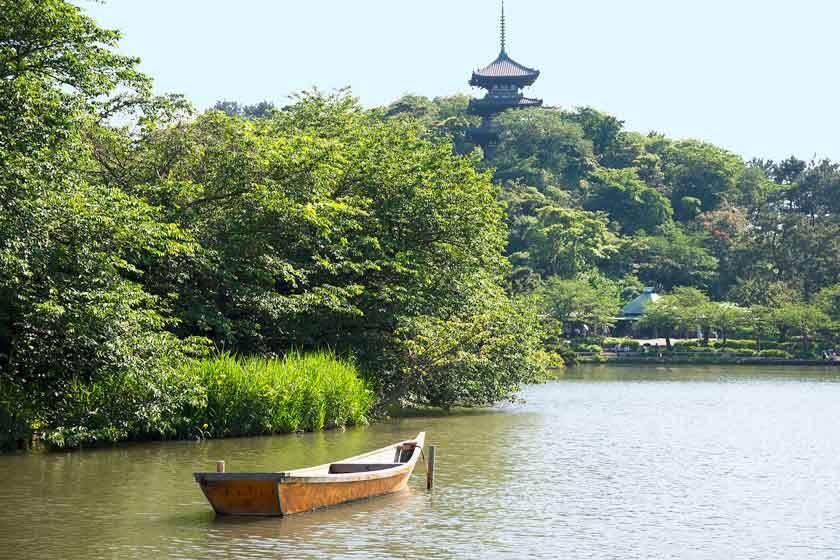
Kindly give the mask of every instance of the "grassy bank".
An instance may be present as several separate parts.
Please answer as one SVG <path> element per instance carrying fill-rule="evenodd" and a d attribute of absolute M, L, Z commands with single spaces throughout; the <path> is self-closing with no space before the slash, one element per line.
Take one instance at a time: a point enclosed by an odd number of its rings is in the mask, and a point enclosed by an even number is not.
<path fill-rule="evenodd" d="M 203 437 L 220 437 L 312 431 L 363 423 L 367 413 L 374 401 L 374 395 L 360 379 L 355 367 L 327 353 L 309 354 L 293 353 L 281 359 L 243 358 L 227 355 L 194 362 L 188 366 L 190 373 L 198 378 L 206 391 L 206 399 L 201 407 L 190 414 Z"/>
<path fill-rule="evenodd" d="M 281 358 L 241 357 L 225 354 L 198 360 L 189 360 L 151 377 L 139 375 L 121 380 L 116 384 L 76 383 L 52 406 L 35 407 L 27 404 L 27 396 L 0 388 L 0 450 L 27 447 L 34 437 L 49 447 L 64 448 L 143 440 L 197 439 L 314 431 L 363 423 L 376 398 L 352 363 L 327 352 L 291 353 Z"/>

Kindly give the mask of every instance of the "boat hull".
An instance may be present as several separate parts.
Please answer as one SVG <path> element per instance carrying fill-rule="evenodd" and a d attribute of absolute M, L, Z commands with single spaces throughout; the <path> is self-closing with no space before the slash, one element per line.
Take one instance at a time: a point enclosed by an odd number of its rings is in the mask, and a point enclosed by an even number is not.
<path fill-rule="evenodd" d="M 287 472 L 267 473 L 195 473 L 195 478 L 217 515 L 253 516 L 279 516 L 306 512 L 350 502 L 399 492 L 405 489 L 419 459 L 425 434 L 420 432 L 417 438 L 340 462 Z"/>
<path fill-rule="evenodd" d="M 279 480 L 275 479 L 264 480 L 244 478 L 209 479 L 197 477 L 199 484 L 207 499 L 217 514 L 222 515 L 253 516 L 276 516 L 283 515 L 279 496 Z"/>
<path fill-rule="evenodd" d="M 315 510 L 344 503 L 398 492 L 406 488 L 411 472 L 407 472 L 386 478 L 352 482 L 314 483 L 281 483 L 279 487 L 283 514 L 292 514 Z"/>

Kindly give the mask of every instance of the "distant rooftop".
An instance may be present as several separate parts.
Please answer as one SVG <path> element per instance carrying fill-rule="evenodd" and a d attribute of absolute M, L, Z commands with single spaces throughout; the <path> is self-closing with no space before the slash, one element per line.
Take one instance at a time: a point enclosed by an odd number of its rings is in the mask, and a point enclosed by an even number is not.
<path fill-rule="evenodd" d="M 645 312 L 647 306 L 656 301 L 661 297 L 655 293 L 655 289 L 651 287 L 646 287 L 642 294 L 623 307 L 621 313 L 623 317 L 621 318 L 629 319 L 640 318 Z"/>
<path fill-rule="evenodd" d="M 498 82 L 500 78 L 505 78 L 512 79 L 518 82 L 527 82 L 526 86 L 531 84 L 539 77 L 540 71 L 525 66 L 515 61 L 503 50 L 496 59 L 488 65 L 481 69 L 474 72 L 469 84 L 475 86 L 481 86 L 485 83 L 494 82 Z"/>

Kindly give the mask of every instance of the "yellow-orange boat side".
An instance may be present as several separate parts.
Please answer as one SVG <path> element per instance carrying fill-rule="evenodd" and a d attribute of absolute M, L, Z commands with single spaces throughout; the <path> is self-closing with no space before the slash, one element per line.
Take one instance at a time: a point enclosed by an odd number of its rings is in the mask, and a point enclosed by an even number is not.
<path fill-rule="evenodd" d="M 424 443 L 425 433 L 421 432 L 414 440 L 407 440 L 362 455 L 337 462 L 287 472 L 269 473 L 195 473 L 195 478 L 216 513 L 220 515 L 277 516 L 306 512 L 347 502 L 398 492 L 405 489 L 418 460 Z"/>

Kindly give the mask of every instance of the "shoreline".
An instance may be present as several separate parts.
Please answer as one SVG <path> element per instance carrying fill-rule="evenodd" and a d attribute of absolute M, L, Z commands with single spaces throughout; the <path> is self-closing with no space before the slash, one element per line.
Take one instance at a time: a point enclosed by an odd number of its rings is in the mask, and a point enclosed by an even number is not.
<path fill-rule="evenodd" d="M 798 366 L 823 367 L 840 367 L 840 361 L 813 359 L 754 357 L 731 355 L 717 355 L 709 353 L 673 354 L 669 355 L 665 353 L 661 356 L 617 356 L 613 354 L 600 354 L 580 353 L 575 355 L 579 364 L 606 364 L 617 365 L 626 364 L 630 365 L 645 364 L 704 365 L 727 365 Z"/>

